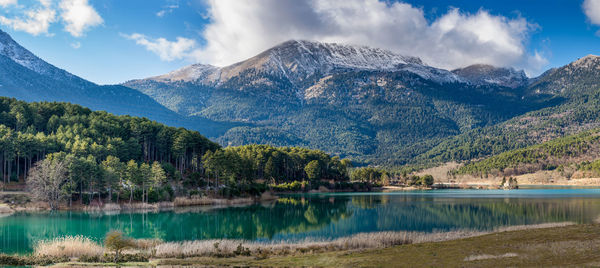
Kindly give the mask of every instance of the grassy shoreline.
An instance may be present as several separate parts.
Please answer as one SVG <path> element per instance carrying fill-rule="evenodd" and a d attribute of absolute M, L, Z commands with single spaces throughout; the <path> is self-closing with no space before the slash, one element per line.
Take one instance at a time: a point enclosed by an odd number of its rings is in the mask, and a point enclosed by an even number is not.
<path fill-rule="evenodd" d="M 415 259 L 428 252 L 427 261 L 435 261 L 438 255 L 442 257 L 446 251 L 461 250 L 462 244 L 468 244 L 474 241 L 487 247 L 490 251 L 473 251 L 474 245 L 464 246 L 463 260 L 478 261 L 493 258 L 511 258 L 522 256 L 524 250 L 512 250 L 515 252 L 502 252 L 498 250 L 504 247 L 497 237 L 528 237 L 530 233 L 545 234 L 565 233 L 560 239 L 567 240 L 572 239 L 569 234 L 584 231 L 594 230 L 595 239 L 600 240 L 600 225 L 575 225 L 571 223 L 551 223 L 546 224 L 505 227 L 488 232 L 470 231 L 461 231 L 434 233 L 402 232 L 372 233 L 359 234 L 330 241 L 310 241 L 291 243 L 265 243 L 227 239 L 204 241 L 174 242 L 167 243 L 150 240 L 136 241 L 138 248 L 128 251 L 120 265 L 139 265 L 146 266 L 169 265 L 264 266 L 322 266 L 326 267 L 353 266 L 399 266 L 393 263 L 401 261 L 400 266 L 419 266 Z M 24 256 L 0 255 L 0 265 L 45 265 L 55 263 L 56 266 L 97 266 L 114 265 L 110 251 L 101 251 L 101 246 L 80 237 L 51 240 L 38 244 L 35 254 Z M 434 248 L 436 251 L 413 252 L 420 248 Z M 443 265 L 459 266 L 465 262 L 449 263 L 444 261 Z M 459 245 L 459 248 L 445 248 L 444 244 Z M 397 256 L 408 256 L 407 252 L 411 252 L 409 259 L 398 259 Z M 529 241 L 519 241 L 524 244 Z"/>

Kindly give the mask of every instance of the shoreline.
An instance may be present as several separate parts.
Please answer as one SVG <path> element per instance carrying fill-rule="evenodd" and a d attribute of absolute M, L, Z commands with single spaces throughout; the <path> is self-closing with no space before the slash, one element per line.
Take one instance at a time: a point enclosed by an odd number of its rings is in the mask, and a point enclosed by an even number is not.
<path fill-rule="evenodd" d="M 131 203 L 126 202 L 116 203 L 106 203 L 101 206 L 95 205 L 87 205 L 75 204 L 71 207 L 63 205 L 57 211 L 99 212 L 120 212 L 167 211 L 179 209 L 211 207 L 226 207 L 244 205 L 248 205 L 276 201 L 279 197 L 271 194 L 258 197 L 242 197 L 226 199 L 227 198 L 210 198 L 206 197 L 198 198 L 177 198 L 173 201 L 166 202 L 148 203 L 135 202 Z M 27 202 L 25 203 L 12 205 L 4 203 L 0 203 L 0 216 L 6 216 L 20 212 L 39 212 L 50 211 L 49 207 L 45 203 L 39 202 Z M 27 193 L 19 193 L 23 195 L 27 195 Z"/>
<path fill-rule="evenodd" d="M 61 206 L 58 211 L 110 212 L 163 211 L 168 211 L 189 208 L 200 208 L 240 206 L 271 202 L 279 199 L 279 195 L 294 194 L 329 193 L 346 192 L 344 191 L 317 191 L 313 190 L 308 192 L 281 192 L 264 194 L 258 197 L 215 198 L 203 197 L 199 198 L 179 197 L 172 201 L 166 202 L 146 203 L 135 202 L 131 204 L 127 202 L 102 204 L 102 207 L 95 205 L 86 205 L 74 204 L 73 207 Z M 437 182 L 430 187 L 404 186 L 397 186 L 393 185 L 387 186 L 375 187 L 364 193 L 373 192 L 385 193 L 390 192 L 401 192 L 448 189 L 492 190 L 504 189 L 493 179 L 481 179 L 479 180 L 462 180 L 458 182 Z M 519 185 L 526 188 L 535 187 L 546 188 L 559 187 L 569 187 L 600 188 L 600 178 L 591 179 L 596 183 L 589 183 L 590 179 L 585 179 L 587 183 L 582 183 L 575 181 L 580 179 L 573 179 L 569 183 L 562 181 L 556 181 L 552 183 L 526 180 L 524 184 L 519 180 Z M 0 202 L 0 216 L 6 216 L 20 212 L 36 212 L 49 211 L 49 207 L 45 204 L 41 202 L 33 202 L 29 201 L 24 203 L 14 204 L 4 203 Z M 29 195 L 24 192 L 13 193 L 11 192 L 0 192 L 0 197 L 3 195 Z"/>
<path fill-rule="evenodd" d="M 320 241 L 280 242 L 275 243 L 225 239 L 203 240 L 172 242 L 155 241 L 149 245 L 150 240 L 138 240 L 138 247 L 124 252 L 121 265 L 134 262 L 144 266 L 158 263 L 164 265 L 210 265 L 217 261 L 226 266 L 239 264 L 234 262 L 241 260 L 255 262 L 273 261 L 282 259 L 293 260 L 299 258 L 312 258 L 316 255 L 325 254 L 339 254 L 343 255 L 368 252 L 378 252 L 412 246 L 421 247 L 428 245 L 476 239 L 484 239 L 492 237 L 523 232 L 538 232 L 542 230 L 558 230 L 566 228 L 579 228 L 590 226 L 600 229 L 600 225 L 580 225 L 570 222 L 558 222 L 541 224 L 500 227 L 489 231 L 461 230 L 429 233 L 415 232 L 384 232 L 360 233 L 331 240 Z M 87 265 L 102 266 L 106 264 L 112 264 L 111 252 L 100 245 L 83 238 L 70 238 L 73 242 L 65 244 L 60 239 L 46 242 L 42 256 L 40 252 L 29 255 L 12 255 L 0 254 L 0 265 L 25 265 L 54 264 L 58 266 L 76 266 Z M 77 244 L 82 242 L 95 251 L 94 255 L 88 255 L 85 248 Z M 337 266 L 333 263 L 327 266 Z"/>

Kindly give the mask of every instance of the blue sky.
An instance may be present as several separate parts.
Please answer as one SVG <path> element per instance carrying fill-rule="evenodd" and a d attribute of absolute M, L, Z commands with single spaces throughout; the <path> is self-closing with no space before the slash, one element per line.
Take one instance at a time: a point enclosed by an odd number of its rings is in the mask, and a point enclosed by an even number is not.
<path fill-rule="evenodd" d="M 600 0 L 564 0 L 483 0 L 479 1 L 409 0 L 399 2 L 382 0 L 306 0 L 71 0 L 0 0 L 0 28 L 10 34 L 18 42 L 48 62 L 91 81 L 102 84 L 120 83 L 128 80 L 162 74 L 193 63 L 225 65 L 247 58 L 288 39 L 307 39 L 375 46 L 393 50 L 399 53 L 418 56 L 433 66 L 450 69 L 480 62 L 501 66 L 511 66 L 526 70 L 532 77 L 550 68 L 563 65 L 588 54 L 599 54 Z M 49 15 L 44 17 L 27 17 L 32 12 Z"/>

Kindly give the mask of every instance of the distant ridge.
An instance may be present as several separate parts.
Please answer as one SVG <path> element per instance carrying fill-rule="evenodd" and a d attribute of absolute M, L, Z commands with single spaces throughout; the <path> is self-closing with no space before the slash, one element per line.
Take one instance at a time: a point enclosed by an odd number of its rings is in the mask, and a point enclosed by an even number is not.
<path fill-rule="evenodd" d="M 14 41 L 7 33 L 0 30 L 0 96 L 12 97 L 27 101 L 52 101 L 69 102 L 88 107 L 94 110 L 104 110 L 115 114 L 124 115 L 141 116 L 173 126 L 186 127 L 204 132 L 205 135 L 213 135 L 223 130 L 217 126 L 212 121 L 200 118 L 190 118 L 178 114 L 166 108 L 148 96 L 132 89 L 118 85 L 110 86 L 100 86 L 56 67 L 44 61 Z"/>

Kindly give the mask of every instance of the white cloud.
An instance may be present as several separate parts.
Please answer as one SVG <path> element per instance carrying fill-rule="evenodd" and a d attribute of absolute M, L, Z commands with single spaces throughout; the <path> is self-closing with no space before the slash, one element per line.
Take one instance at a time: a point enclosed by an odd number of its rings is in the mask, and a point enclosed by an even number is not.
<path fill-rule="evenodd" d="M 62 0 L 59 6 L 61 10 L 61 17 L 65 24 L 65 30 L 75 37 L 81 37 L 86 30 L 92 27 L 97 26 L 103 23 L 103 19 L 102 18 L 90 4 L 89 6 L 88 0 Z"/>
<path fill-rule="evenodd" d="M 583 4 L 583 8 L 586 15 L 592 24 L 599 25 L 600 25 L 600 0 L 585 0 Z"/>
<path fill-rule="evenodd" d="M 53 35 L 48 32 L 50 27 L 53 23 L 62 22 L 65 30 L 75 37 L 81 37 L 85 31 L 94 26 L 102 24 L 103 20 L 93 7 L 89 5 L 88 0 L 61 0 L 58 5 L 56 1 L 50 0 L 37 0 L 38 4 L 33 4 L 28 7 L 17 4 L 17 0 L 0 0 L 0 6 L 7 8 L 12 5 L 15 5 L 13 12 L 19 14 L 11 17 L 0 15 L 0 24 L 10 27 L 14 30 L 27 32 L 33 35 L 38 35 L 44 33 L 50 36 Z M 62 20 L 57 19 L 57 8 L 60 8 L 60 17 Z"/>
<path fill-rule="evenodd" d="M 81 47 L 81 43 L 79 42 L 74 42 L 70 44 L 71 47 L 75 49 L 79 49 Z"/>
<path fill-rule="evenodd" d="M 17 17 L 9 18 L 4 16 L 0 16 L 0 24 L 10 27 L 15 30 L 19 31 L 23 31 L 33 35 L 38 35 L 44 33 L 50 35 L 48 32 L 50 25 L 56 21 L 56 13 L 53 9 L 49 7 L 47 0 L 39 0 L 41 6 L 36 7 L 31 9 L 25 10 L 22 17 Z"/>
<path fill-rule="evenodd" d="M 406 3 L 392 3 L 381 0 L 309 0 L 305 1 L 287 0 L 208 0 L 210 22 L 202 33 L 207 45 L 189 52 L 196 61 L 223 66 L 251 57 L 276 44 L 292 39 L 301 39 L 366 45 L 388 49 L 407 55 L 419 56 L 427 63 L 437 67 L 451 69 L 477 63 L 482 63 L 500 66 L 513 66 L 526 69 L 530 73 L 535 73 L 548 62 L 542 55 L 528 52 L 527 45 L 530 35 L 537 27 L 521 17 L 511 18 L 491 14 L 484 10 L 471 14 L 452 9 L 433 21 L 426 20 L 423 10 Z"/>
<path fill-rule="evenodd" d="M 179 5 L 177 4 L 173 5 L 164 6 L 166 7 L 155 14 L 157 15 L 155 16 L 160 17 L 164 17 L 164 16 L 173 12 L 173 10 L 179 8 Z"/>
<path fill-rule="evenodd" d="M 6 7 L 11 5 L 15 5 L 17 4 L 17 0 L 0 0 L 0 6 L 2 7 Z"/>
<path fill-rule="evenodd" d="M 177 37 L 175 41 L 168 41 L 167 39 L 163 38 L 152 39 L 138 33 L 135 33 L 130 35 L 120 34 L 124 37 L 135 41 L 139 45 L 144 46 L 147 50 L 152 52 L 158 55 L 160 59 L 166 61 L 170 61 L 184 59 L 189 58 L 193 50 L 196 46 L 196 41 L 189 39 L 181 37 Z"/>

